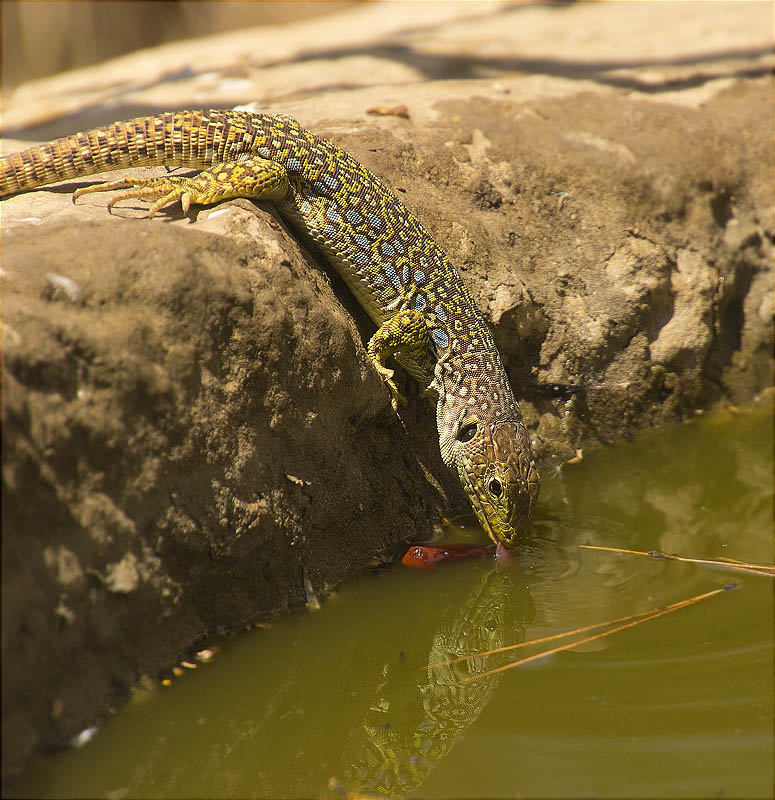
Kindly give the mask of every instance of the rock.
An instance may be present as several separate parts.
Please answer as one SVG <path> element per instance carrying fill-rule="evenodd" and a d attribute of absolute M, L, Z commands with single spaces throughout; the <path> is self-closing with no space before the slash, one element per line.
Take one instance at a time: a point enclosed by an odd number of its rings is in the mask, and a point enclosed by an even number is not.
<path fill-rule="evenodd" d="M 366 360 L 364 344 L 374 328 L 343 286 L 267 209 L 243 200 L 146 221 L 133 203 L 107 214 L 100 194 L 71 205 L 69 191 L 84 181 L 3 201 L 4 451 L 3 520 L 3 767 L 6 778 L 33 753 L 61 746 L 95 722 L 144 675 L 159 676 L 211 631 L 234 630 L 319 597 L 374 559 L 389 560 L 407 537 L 428 537 L 448 507 L 465 508 L 461 493 L 439 462 L 433 414 L 406 380 L 412 404 L 396 419 L 384 387 Z M 245 97 L 263 97 L 270 111 L 288 113 L 342 146 L 387 181 L 451 256 L 490 322 L 544 465 L 569 460 L 578 449 L 629 435 L 637 427 L 672 422 L 721 400 L 742 404 L 771 382 L 772 334 L 771 61 L 754 5 L 703 7 L 715 20 L 700 23 L 681 4 L 641 7 L 574 4 L 566 8 L 525 8 L 521 25 L 505 26 L 502 6 L 465 8 L 466 26 L 456 28 L 448 8 L 423 10 L 429 33 L 418 43 L 396 23 L 389 39 L 374 41 L 384 7 L 350 9 L 321 23 L 327 53 L 302 52 L 311 25 L 220 35 L 210 101 L 234 100 L 233 85 L 215 80 L 269 35 L 268 63 L 248 61 Z M 155 73 L 144 83 L 136 55 L 21 88 L 3 110 L 18 139 L 3 151 L 157 108 L 202 106 L 201 84 L 184 70 L 171 82 L 172 65 L 201 51 L 189 42 L 142 54 Z M 605 37 L 628 42 L 629 67 L 604 65 Z M 355 63 L 361 89 L 308 93 L 307 87 L 339 84 Z M 541 396 L 537 382 L 584 386 L 568 400 Z M 714 31 L 714 48 L 751 53 L 736 60 L 710 56 L 700 28 Z M 367 109 L 400 104 L 409 116 L 370 116 Z M 458 51 L 444 55 L 445 37 L 456 31 Z M 574 61 L 543 57 L 540 43 Z M 38 128 L 21 130 L 27 107 Z M 523 52 L 521 61 L 497 53 Z"/>
<path fill-rule="evenodd" d="M 718 274 L 710 269 L 699 254 L 689 250 L 681 250 L 676 257 L 675 269 L 671 272 L 669 292 L 672 302 L 672 313 L 668 321 L 660 329 L 655 340 L 649 344 L 650 359 L 655 363 L 673 367 L 677 372 L 689 372 L 701 367 L 712 341 L 712 303 L 718 284 Z"/>

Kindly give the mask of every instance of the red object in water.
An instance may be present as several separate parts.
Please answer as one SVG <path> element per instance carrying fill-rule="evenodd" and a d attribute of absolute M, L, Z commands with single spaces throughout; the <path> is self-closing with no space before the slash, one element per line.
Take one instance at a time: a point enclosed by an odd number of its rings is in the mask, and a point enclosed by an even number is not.
<path fill-rule="evenodd" d="M 469 558 L 491 556 L 495 553 L 495 545 L 481 545 L 460 543 L 440 547 L 424 546 L 413 546 L 409 548 L 402 558 L 401 563 L 405 566 L 417 569 L 431 570 L 436 569 L 436 565 L 454 559 Z"/>

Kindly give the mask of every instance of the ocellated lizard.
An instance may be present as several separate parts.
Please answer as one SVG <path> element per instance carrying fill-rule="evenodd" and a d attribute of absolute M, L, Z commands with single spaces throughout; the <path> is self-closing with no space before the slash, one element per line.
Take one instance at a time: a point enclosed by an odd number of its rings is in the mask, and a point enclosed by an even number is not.
<path fill-rule="evenodd" d="M 538 477 L 527 432 L 489 329 L 456 269 L 419 221 L 399 201 L 384 183 L 343 150 L 306 130 L 288 116 L 212 110 L 158 114 L 79 133 L 3 157 L 0 163 L 0 198 L 74 177 L 138 166 L 166 165 L 201 169 L 196 175 L 121 180 L 77 189 L 73 199 L 90 192 L 120 190 L 109 200 L 108 209 L 121 200 L 137 198 L 151 202 L 149 216 L 180 200 L 185 213 L 191 203 L 207 205 L 239 196 L 271 202 L 296 230 L 313 240 L 378 326 L 367 347 L 369 358 L 389 388 L 394 409 L 403 401 L 385 359 L 391 356 L 414 376 L 435 401 L 441 458 L 460 480 L 484 529 L 495 542 L 511 547 L 525 528 L 538 491 Z"/>

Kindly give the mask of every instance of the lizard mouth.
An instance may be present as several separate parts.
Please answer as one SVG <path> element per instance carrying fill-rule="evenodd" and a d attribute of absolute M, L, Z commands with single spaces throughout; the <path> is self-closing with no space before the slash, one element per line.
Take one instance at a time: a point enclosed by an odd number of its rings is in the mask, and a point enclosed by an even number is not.
<path fill-rule="evenodd" d="M 495 544 L 509 548 L 513 547 L 513 543 L 512 538 L 499 537 L 496 533 L 492 523 L 484 512 L 483 504 L 480 497 L 475 484 L 468 474 L 464 469 L 460 469 L 459 473 L 461 481 L 468 496 L 472 506 L 481 525 L 489 537 Z"/>

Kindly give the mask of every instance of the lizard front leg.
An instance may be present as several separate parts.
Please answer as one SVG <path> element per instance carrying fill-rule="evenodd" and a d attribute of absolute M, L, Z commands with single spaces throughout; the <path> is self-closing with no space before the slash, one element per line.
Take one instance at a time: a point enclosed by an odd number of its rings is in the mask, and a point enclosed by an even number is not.
<path fill-rule="evenodd" d="M 152 217 L 160 210 L 180 200 L 184 213 L 188 211 L 190 204 L 209 205 L 228 199 L 240 197 L 280 202 L 288 195 L 289 187 L 286 169 L 282 165 L 259 157 L 255 156 L 244 160 L 214 165 L 190 177 L 166 176 L 151 178 L 127 178 L 80 188 L 74 192 L 73 200 L 90 193 L 123 189 L 115 194 L 108 203 L 109 210 L 119 201 L 130 199 L 139 199 L 152 202 L 148 216 Z"/>
<path fill-rule="evenodd" d="M 368 343 L 367 353 L 376 370 L 384 379 L 391 394 L 391 405 L 396 411 L 399 403 L 405 404 L 406 400 L 398 390 L 393 378 L 394 370 L 384 365 L 384 358 L 393 355 L 403 356 L 419 364 L 423 364 L 428 360 L 429 346 L 429 334 L 424 315 L 415 310 L 408 309 L 399 312 L 380 326 Z"/>

